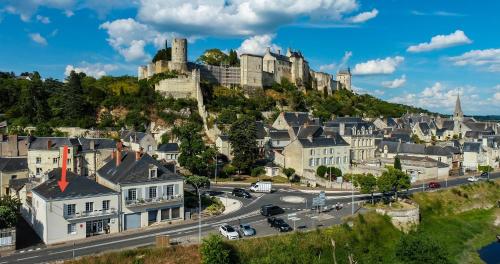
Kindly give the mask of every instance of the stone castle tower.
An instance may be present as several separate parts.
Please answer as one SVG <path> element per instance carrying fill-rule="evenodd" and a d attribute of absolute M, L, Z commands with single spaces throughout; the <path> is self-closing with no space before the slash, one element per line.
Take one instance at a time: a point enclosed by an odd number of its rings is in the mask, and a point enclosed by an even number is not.
<path fill-rule="evenodd" d="M 169 65 L 170 70 L 175 70 L 181 72 L 187 72 L 187 39 L 183 38 L 174 38 L 172 44 L 171 65 Z"/>
<path fill-rule="evenodd" d="M 337 88 L 338 90 L 343 89 L 351 90 L 351 83 L 352 75 L 349 67 L 347 70 L 340 70 L 337 74 L 336 78 L 338 83 L 338 87 Z"/>

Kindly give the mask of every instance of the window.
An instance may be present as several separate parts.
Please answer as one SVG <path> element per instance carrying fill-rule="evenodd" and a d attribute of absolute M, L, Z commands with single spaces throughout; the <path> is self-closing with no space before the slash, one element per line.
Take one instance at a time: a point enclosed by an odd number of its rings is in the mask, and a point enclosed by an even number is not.
<path fill-rule="evenodd" d="M 323 165 L 327 165 L 328 163 L 328 159 L 329 158 L 325 157 L 323 159 Z"/>
<path fill-rule="evenodd" d="M 310 153 L 311 156 L 314 155 L 314 149 L 312 149 L 311 148 Z"/>
<path fill-rule="evenodd" d="M 58 164 L 58 158 L 53 158 L 53 164 Z"/>
<path fill-rule="evenodd" d="M 179 207 L 175 207 L 171 209 L 171 213 L 172 219 L 180 218 L 180 209 Z"/>
<path fill-rule="evenodd" d="M 347 163 L 347 156 L 344 156 L 344 163 Z"/>
<path fill-rule="evenodd" d="M 166 220 L 170 219 L 170 209 L 161 209 L 161 220 Z"/>
<path fill-rule="evenodd" d="M 102 210 L 105 211 L 110 209 L 110 200 L 104 200 L 102 203 Z"/>
<path fill-rule="evenodd" d="M 129 189 L 128 192 L 128 200 L 137 200 L 137 190 L 135 189 Z"/>
<path fill-rule="evenodd" d="M 156 198 L 157 196 L 157 188 L 155 187 L 149 187 L 149 198 Z"/>
<path fill-rule="evenodd" d="M 320 158 L 316 158 L 315 162 L 315 166 L 318 166 L 320 163 Z"/>
<path fill-rule="evenodd" d="M 333 148 L 330 148 L 329 150 L 329 154 L 333 154 L 334 152 Z"/>
<path fill-rule="evenodd" d="M 36 157 L 36 164 L 41 164 L 41 157 Z"/>
<path fill-rule="evenodd" d="M 323 151 L 324 156 L 325 155 L 328 154 L 328 149 L 325 148 Z"/>
<path fill-rule="evenodd" d="M 93 212 L 93 202 L 86 202 L 85 207 L 85 211 L 88 212 Z"/>
<path fill-rule="evenodd" d="M 148 152 L 151 152 L 153 149 L 154 148 L 150 145 L 149 144 L 147 150 L 148 148 Z"/>
<path fill-rule="evenodd" d="M 76 212 L 76 204 L 67 204 L 66 207 L 66 215 L 74 215 Z"/>
<path fill-rule="evenodd" d="M 340 157 L 336 157 L 336 163 L 339 164 L 340 164 L 341 160 L 341 158 Z"/>
<path fill-rule="evenodd" d="M 310 158 L 312 159 L 309 159 L 309 166 L 314 166 L 314 159 Z"/>
<path fill-rule="evenodd" d="M 70 234 L 76 234 L 76 224 L 74 223 L 72 224 L 68 224 L 67 227 L 67 233 Z"/>
<path fill-rule="evenodd" d="M 71 159 L 67 159 L 67 164 L 70 164 L 71 163 Z"/>
<path fill-rule="evenodd" d="M 150 169 L 150 178 L 157 178 L 157 170 L 155 169 Z"/>
<path fill-rule="evenodd" d="M 42 174 L 42 169 L 40 168 L 36 168 L 36 175 L 39 176 Z"/>
<path fill-rule="evenodd" d="M 167 196 L 169 197 L 174 195 L 174 186 L 172 185 L 168 185 L 167 188 Z"/>

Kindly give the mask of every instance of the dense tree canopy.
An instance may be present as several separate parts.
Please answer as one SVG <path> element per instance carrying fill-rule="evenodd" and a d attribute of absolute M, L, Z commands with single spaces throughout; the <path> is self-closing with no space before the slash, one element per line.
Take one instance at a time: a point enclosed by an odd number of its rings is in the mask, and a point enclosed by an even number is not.
<path fill-rule="evenodd" d="M 193 122 L 187 123 L 174 129 L 174 133 L 180 141 L 180 154 L 178 160 L 180 165 L 189 170 L 191 173 L 201 175 L 207 176 L 211 170 L 211 166 L 208 165 L 212 163 L 216 155 L 216 150 L 212 147 L 206 146 L 203 140 L 201 126 Z"/>
<path fill-rule="evenodd" d="M 229 133 L 229 141 L 231 145 L 233 157 L 232 164 L 239 170 L 247 170 L 250 168 L 257 158 L 258 150 L 256 139 L 257 135 L 257 130 L 254 118 L 244 115 L 234 122 L 231 126 Z"/>
<path fill-rule="evenodd" d="M 380 192 L 395 192 L 397 198 L 398 192 L 405 189 L 408 189 L 411 185 L 410 177 L 404 172 L 400 170 L 396 169 L 392 167 L 387 167 L 380 177 L 378 177 L 377 182 L 377 186 Z"/>
<path fill-rule="evenodd" d="M 207 50 L 198 58 L 198 62 L 203 63 L 209 65 L 220 66 L 218 65 L 239 66 L 239 59 L 237 54 L 235 50 L 230 50 L 228 54 L 225 53 L 219 49 L 214 48 L 216 49 L 209 49 Z"/>

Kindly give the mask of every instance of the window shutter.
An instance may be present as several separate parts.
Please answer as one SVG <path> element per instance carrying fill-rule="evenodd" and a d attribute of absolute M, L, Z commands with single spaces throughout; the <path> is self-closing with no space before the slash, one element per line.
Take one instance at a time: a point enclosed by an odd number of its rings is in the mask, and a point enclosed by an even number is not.
<path fill-rule="evenodd" d="M 66 216 L 68 211 L 67 208 L 67 204 L 63 204 L 63 215 Z"/>
<path fill-rule="evenodd" d="M 128 197 L 129 192 L 128 188 L 127 190 L 122 191 L 124 192 L 124 199 L 127 200 L 128 200 L 129 195 Z"/>
<path fill-rule="evenodd" d="M 178 195 L 179 193 L 179 184 L 174 184 L 174 195 Z"/>
<path fill-rule="evenodd" d="M 166 197 L 167 195 L 167 185 L 164 185 L 162 186 L 163 190 L 162 196 Z"/>
<path fill-rule="evenodd" d="M 138 199 L 138 200 L 143 198 L 142 193 L 142 188 L 137 188 L 136 191 L 136 199 Z"/>

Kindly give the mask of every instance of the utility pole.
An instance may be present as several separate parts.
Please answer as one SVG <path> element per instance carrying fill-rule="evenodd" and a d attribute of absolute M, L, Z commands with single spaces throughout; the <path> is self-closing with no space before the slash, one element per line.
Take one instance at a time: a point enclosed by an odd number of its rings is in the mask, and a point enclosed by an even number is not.
<path fill-rule="evenodd" d="M 330 188 L 332 188 L 332 178 L 331 167 L 329 167 L 329 174 L 330 184 Z"/>
<path fill-rule="evenodd" d="M 217 185 L 217 171 L 218 159 L 216 154 L 215 159 L 215 182 Z"/>
<path fill-rule="evenodd" d="M 197 189 L 199 201 L 199 209 L 198 230 L 199 242 L 201 245 L 201 217 L 202 219 L 201 210 L 201 195 L 199 190 L 199 186 L 197 186 Z"/>
<path fill-rule="evenodd" d="M 354 177 L 352 177 L 351 184 L 351 189 L 352 203 L 351 201 L 352 209 L 352 216 L 354 213 L 354 187 L 353 180 L 354 182 Z"/>

